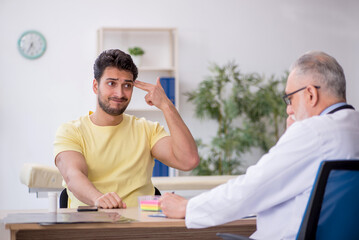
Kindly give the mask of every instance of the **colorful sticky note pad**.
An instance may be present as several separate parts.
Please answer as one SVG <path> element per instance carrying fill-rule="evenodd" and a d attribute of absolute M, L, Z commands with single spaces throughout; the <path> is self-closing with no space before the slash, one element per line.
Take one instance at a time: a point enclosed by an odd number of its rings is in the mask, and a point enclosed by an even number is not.
<path fill-rule="evenodd" d="M 140 209 L 143 211 L 161 211 L 159 200 L 159 197 L 153 196 L 147 196 L 145 197 L 140 197 L 139 200 Z"/>

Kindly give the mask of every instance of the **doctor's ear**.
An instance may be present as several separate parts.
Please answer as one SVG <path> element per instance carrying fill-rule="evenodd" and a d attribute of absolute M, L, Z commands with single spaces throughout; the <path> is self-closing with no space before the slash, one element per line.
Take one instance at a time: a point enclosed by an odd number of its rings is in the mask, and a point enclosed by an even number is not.
<path fill-rule="evenodd" d="M 319 100 L 319 94 L 318 90 L 319 88 L 314 87 L 316 86 L 310 85 L 309 85 L 306 90 L 308 94 L 309 98 L 310 105 L 313 107 L 314 107 L 318 104 Z"/>

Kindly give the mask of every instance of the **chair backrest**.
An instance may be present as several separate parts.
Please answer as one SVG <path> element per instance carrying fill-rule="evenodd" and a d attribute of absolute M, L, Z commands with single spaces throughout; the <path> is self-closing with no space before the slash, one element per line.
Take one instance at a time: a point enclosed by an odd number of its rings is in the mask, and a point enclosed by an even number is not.
<path fill-rule="evenodd" d="M 336 239 L 359 239 L 359 227 L 357 223 L 359 219 L 359 160 L 336 160 L 334 161 L 323 161 L 318 172 L 302 223 L 297 236 L 297 240 L 318 239 L 323 239 L 327 240 Z"/>
<path fill-rule="evenodd" d="M 68 208 L 68 199 L 67 188 L 65 188 L 61 193 L 59 199 L 59 207 L 62 208 Z M 155 187 L 154 186 L 155 190 L 155 195 L 161 196 L 161 192 Z"/>
<path fill-rule="evenodd" d="M 68 198 L 67 189 L 65 189 L 67 188 L 63 189 L 60 195 L 59 200 L 59 207 L 62 208 L 67 208 L 68 206 Z"/>

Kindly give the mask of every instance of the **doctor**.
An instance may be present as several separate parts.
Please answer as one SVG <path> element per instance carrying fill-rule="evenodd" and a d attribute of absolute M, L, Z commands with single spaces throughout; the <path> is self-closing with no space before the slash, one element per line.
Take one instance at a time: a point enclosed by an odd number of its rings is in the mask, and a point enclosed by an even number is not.
<path fill-rule="evenodd" d="M 288 123 L 292 125 L 269 152 L 263 156 L 256 165 L 249 167 L 245 175 L 241 176 L 200 195 L 188 200 L 174 194 L 165 194 L 161 200 L 161 207 L 164 214 L 171 218 L 185 218 L 187 228 L 203 228 L 218 225 L 237 220 L 251 214 L 257 214 L 257 230 L 251 237 L 255 239 L 295 239 L 301 222 L 319 165 L 322 160 L 359 158 L 359 113 L 351 106 L 346 103 L 346 84 L 343 69 L 334 58 L 322 52 L 309 52 L 300 57 L 291 68 L 283 98 L 287 105 Z"/>

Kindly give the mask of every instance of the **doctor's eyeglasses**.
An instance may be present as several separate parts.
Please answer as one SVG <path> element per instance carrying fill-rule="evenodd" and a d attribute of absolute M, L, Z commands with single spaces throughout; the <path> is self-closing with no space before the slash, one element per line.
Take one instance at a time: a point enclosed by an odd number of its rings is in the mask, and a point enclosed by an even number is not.
<path fill-rule="evenodd" d="M 284 101 L 286 104 L 287 105 L 291 105 L 291 100 L 288 98 L 294 94 L 307 88 L 307 86 L 304 87 L 299 89 L 293 92 L 287 94 L 282 97 Z M 318 89 L 321 87 L 319 86 L 313 86 Z"/>

